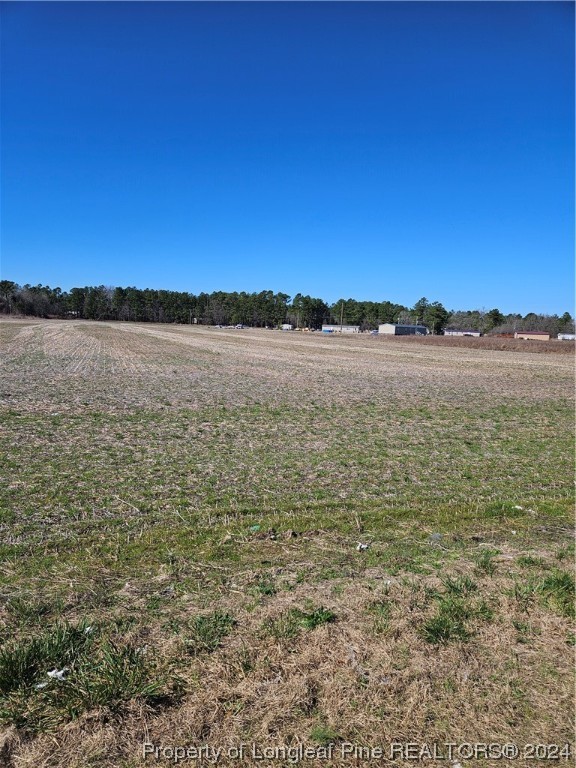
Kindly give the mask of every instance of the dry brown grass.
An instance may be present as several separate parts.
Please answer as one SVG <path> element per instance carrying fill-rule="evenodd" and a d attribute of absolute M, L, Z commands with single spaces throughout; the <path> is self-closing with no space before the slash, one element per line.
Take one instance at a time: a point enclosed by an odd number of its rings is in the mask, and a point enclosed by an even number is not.
<path fill-rule="evenodd" d="M 571 652 L 567 652 L 564 638 L 568 622 L 535 609 L 529 617 L 536 640 L 528 647 L 519 644 L 511 624 L 502 618 L 481 626 L 472 642 L 432 647 L 419 636 L 418 627 L 431 609 L 423 590 L 438 585 L 437 579 L 413 579 L 408 582 L 395 582 L 384 592 L 375 582 L 360 577 L 355 583 L 301 586 L 288 594 L 270 598 L 257 613 L 240 609 L 233 594 L 222 599 L 222 605 L 233 606 L 240 627 L 216 654 L 182 663 L 184 653 L 176 643 L 160 651 L 171 658 L 180 658 L 189 692 L 182 702 L 159 711 L 135 703 L 116 718 L 104 711 L 94 711 L 67 726 L 56 735 L 41 736 L 14 749 L 15 765 L 43 766 L 134 765 L 147 762 L 138 758 L 145 740 L 163 746 L 211 745 L 225 750 L 243 742 L 266 746 L 318 745 L 313 736 L 319 724 L 332 734 L 333 741 L 376 746 L 394 742 L 457 743 L 533 743 L 570 742 L 573 733 L 569 715 L 573 697 Z M 304 604 L 308 599 L 332 607 L 338 620 L 284 642 L 262 633 L 266 618 L 284 614 L 291 606 Z M 377 599 L 391 602 L 392 612 L 388 628 L 381 634 L 375 633 L 369 607 Z M 485 595 L 497 603 L 502 600 L 502 581 L 491 580 Z M 525 618 L 513 601 L 500 606 L 504 615 Z M 248 758 L 242 763 L 253 767 L 262 761 Z M 354 765 L 354 761 L 335 761 L 330 765 Z M 223 758 L 219 764 L 232 766 L 236 761 Z M 531 761 L 519 759 L 517 765 L 528 766 Z M 557 718 L 563 710 L 567 716 L 564 723 Z"/>
<path fill-rule="evenodd" d="M 143 741 L 166 746 L 320 746 L 322 740 L 388 748 L 391 742 L 562 744 L 573 740 L 573 622 L 565 603 L 547 591 L 546 580 L 572 571 L 571 486 L 573 367 L 567 344 L 499 341 L 506 347 L 490 348 L 488 339 L 388 339 L 194 327 L 27 320 L 2 322 L 0 403 L 4 422 L 5 478 L 0 494 L 0 642 L 22 641 L 58 619 L 89 620 L 120 643 L 144 648 L 157 677 L 166 681 L 162 701 L 136 696 L 118 708 L 93 707 L 45 732 L 7 724 L 0 741 L 0 764 L 8 766 L 133 768 L 142 764 L 171 764 L 142 756 Z M 466 636 L 436 643 L 426 640 L 426 626 L 452 598 L 465 613 Z M 216 613 L 233 617 L 235 624 L 212 650 L 190 651 L 196 620 Z M 331 767 L 386 763 L 337 757 L 302 764 Z M 324 606 L 335 618 L 312 628 L 297 621 Z M 242 761 L 220 758 L 219 765 L 290 765 L 288 760 L 263 761 L 248 756 Z M 528 767 L 539 761 L 518 758 L 513 764 Z M 453 585 L 473 585 L 452 597 Z M 359 540 L 371 544 L 365 552 L 355 550 Z"/>
<path fill-rule="evenodd" d="M 492 340 L 387 338 L 362 336 L 351 338 L 313 334 L 252 330 L 241 331 L 195 327 L 59 321 L 3 321 L 4 342 L 0 353 L 3 375 L 1 403 L 24 410 L 54 410 L 71 413 L 95 407 L 110 412 L 137 408 L 160 409 L 168 402 L 174 407 L 237 406 L 254 403 L 276 403 L 303 405 L 311 401 L 333 405 L 369 402 L 411 403 L 416 398 L 451 403 L 491 398 L 496 391 L 501 398 L 556 398 L 567 394 L 574 366 L 570 355 L 556 354 L 558 350 L 567 350 L 571 344 L 551 343 L 537 355 L 531 354 L 541 342 L 504 342 L 505 351 L 486 347 Z"/>

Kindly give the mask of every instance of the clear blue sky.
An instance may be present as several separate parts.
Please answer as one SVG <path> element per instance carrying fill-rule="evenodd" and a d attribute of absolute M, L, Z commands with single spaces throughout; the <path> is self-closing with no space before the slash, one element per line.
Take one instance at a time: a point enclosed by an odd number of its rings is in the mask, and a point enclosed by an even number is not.
<path fill-rule="evenodd" d="M 573 312 L 574 272 L 574 3 L 566 2 L 371 2 L 224 3 L 2 2 L 2 278 L 68 288 L 99 284 L 200 291 L 225 290 L 304 292 L 332 301 L 342 296 L 366 300 L 390 300 L 411 305 L 423 295 L 453 308 L 499 307 L 502 311 Z"/>

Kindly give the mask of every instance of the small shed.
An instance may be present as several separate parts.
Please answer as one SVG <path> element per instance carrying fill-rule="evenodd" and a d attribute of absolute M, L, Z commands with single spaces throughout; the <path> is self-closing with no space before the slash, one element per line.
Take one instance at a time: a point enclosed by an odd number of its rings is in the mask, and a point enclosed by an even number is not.
<path fill-rule="evenodd" d="M 565 340 L 572 341 L 576 340 L 576 334 L 566 333 L 559 333 L 557 337 L 560 340 Z"/>
<path fill-rule="evenodd" d="M 281 326 L 281 330 L 284 331 L 289 331 L 293 330 L 293 325 L 289 323 L 283 323 Z"/>
<path fill-rule="evenodd" d="M 394 335 L 428 335 L 428 328 L 423 325 L 407 325 L 388 323 L 380 324 L 378 329 L 379 334 Z"/>
<path fill-rule="evenodd" d="M 550 338 L 550 334 L 545 332 L 529 331 L 517 331 L 513 334 L 515 339 L 532 340 L 548 341 Z"/>

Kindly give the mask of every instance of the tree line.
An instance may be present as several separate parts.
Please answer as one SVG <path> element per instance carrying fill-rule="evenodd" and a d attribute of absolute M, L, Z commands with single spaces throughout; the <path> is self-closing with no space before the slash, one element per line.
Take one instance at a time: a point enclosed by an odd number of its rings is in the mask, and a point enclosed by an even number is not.
<path fill-rule="evenodd" d="M 421 298 L 411 307 L 388 301 L 360 301 L 342 298 L 330 305 L 321 299 L 298 293 L 293 297 L 281 292 L 263 291 L 256 293 L 219 291 L 195 294 L 177 291 L 100 286 L 75 287 L 68 291 L 43 285 L 20 285 L 7 279 L 0 282 L 0 313 L 43 317 L 169 323 L 219 325 L 242 325 L 254 327 L 276 327 L 287 322 L 298 328 L 320 328 L 323 323 L 358 325 L 361 330 L 372 330 L 382 323 L 424 324 L 436 335 L 447 329 L 508 333 L 518 330 L 546 331 L 552 334 L 574 331 L 574 320 L 568 311 L 561 316 L 531 313 L 506 315 L 497 310 L 448 310 L 439 302 Z"/>

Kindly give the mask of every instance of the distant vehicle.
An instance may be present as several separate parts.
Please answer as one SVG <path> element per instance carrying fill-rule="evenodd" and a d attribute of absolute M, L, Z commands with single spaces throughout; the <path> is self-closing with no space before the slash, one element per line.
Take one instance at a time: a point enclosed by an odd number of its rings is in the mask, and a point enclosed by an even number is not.
<path fill-rule="evenodd" d="M 370 335 L 378 335 L 379 331 L 377 330 L 371 330 L 370 333 Z"/>
<path fill-rule="evenodd" d="M 244 328 L 243 324 L 237 324 L 236 326 L 235 324 L 235 329 L 242 329 Z"/>

